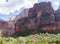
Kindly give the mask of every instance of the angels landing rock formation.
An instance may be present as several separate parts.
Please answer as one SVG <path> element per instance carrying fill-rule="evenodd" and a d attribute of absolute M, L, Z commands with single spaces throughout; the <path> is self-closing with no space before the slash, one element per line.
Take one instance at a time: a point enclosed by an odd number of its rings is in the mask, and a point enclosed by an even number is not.
<path fill-rule="evenodd" d="M 28 30 L 29 30 L 33 31 L 31 30 L 38 31 L 42 32 L 40 31 L 45 32 L 54 32 L 56 29 L 55 20 L 54 9 L 52 7 L 51 2 L 43 2 L 39 3 L 36 3 L 33 7 L 29 9 L 28 16 L 29 17 L 25 17 L 20 19 L 19 18 L 15 25 L 15 31 L 18 32 L 24 32 Z"/>

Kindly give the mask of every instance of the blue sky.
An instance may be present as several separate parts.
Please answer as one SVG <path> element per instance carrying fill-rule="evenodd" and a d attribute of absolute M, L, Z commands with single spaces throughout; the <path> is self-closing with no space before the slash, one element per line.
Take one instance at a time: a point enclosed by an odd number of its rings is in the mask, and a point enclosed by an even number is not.
<path fill-rule="evenodd" d="M 60 4 L 59 5 L 60 0 L 55 1 L 57 0 L 0 0 L 0 18 L 7 21 L 8 19 L 15 15 L 17 15 L 22 11 L 23 11 L 24 8 L 28 8 L 33 7 L 34 4 L 37 3 L 44 1 L 51 1 L 52 3 L 53 8 L 56 10 L 59 6 Z"/>

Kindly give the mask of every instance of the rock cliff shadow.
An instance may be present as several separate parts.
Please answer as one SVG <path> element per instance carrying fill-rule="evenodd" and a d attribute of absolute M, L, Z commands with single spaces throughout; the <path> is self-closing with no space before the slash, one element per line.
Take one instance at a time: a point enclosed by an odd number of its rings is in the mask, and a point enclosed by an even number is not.
<path fill-rule="evenodd" d="M 11 37 L 16 38 L 22 36 L 23 37 L 36 34 L 45 33 L 43 34 L 47 33 L 52 34 L 57 34 L 59 32 L 54 31 L 56 32 L 47 32 L 43 30 L 28 30 L 24 32 L 19 32 L 12 35 Z"/>

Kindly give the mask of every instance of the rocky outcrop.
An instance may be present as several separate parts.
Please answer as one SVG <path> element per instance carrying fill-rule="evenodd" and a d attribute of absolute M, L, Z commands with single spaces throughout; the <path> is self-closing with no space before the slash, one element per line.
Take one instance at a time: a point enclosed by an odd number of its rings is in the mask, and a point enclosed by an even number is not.
<path fill-rule="evenodd" d="M 17 20 L 15 27 L 16 26 L 15 30 L 19 30 L 15 32 L 18 32 L 20 30 L 24 31 L 25 29 L 29 30 L 33 30 L 31 29 L 38 31 L 36 30 L 41 30 L 39 31 L 43 30 L 48 32 L 52 32 L 56 29 L 55 24 L 55 20 L 54 11 L 51 5 L 51 2 L 40 2 L 42 3 L 37 3 L 32 7 L 34 8 L 30 8 L 28 14 L 28 18 L 27 16 L 25 20 L 25 17 L 19 20 L 18 18 L 18 22 Z"/>

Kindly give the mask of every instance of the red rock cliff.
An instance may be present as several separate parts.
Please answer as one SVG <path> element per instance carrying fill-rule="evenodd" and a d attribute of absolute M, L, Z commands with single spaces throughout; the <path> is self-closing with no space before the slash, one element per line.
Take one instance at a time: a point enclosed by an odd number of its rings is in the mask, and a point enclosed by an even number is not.
<path fill-rule="evenodd" d="M 18 18 L 18 21 L 15 23 L 18 24 L 14 26 L 18 26 L 14 29 L 18 30 L 21 30 L 24 31 L 25 29 L 30 30 L 32 29 L 37 30 L 43 30 L 49 32 L 53 32 L 55 29 L 55 24 L 54 26 L 55 21 L 54 16 L 54 11 L 51 5 L 51 2 L 40 2 L 42 3 L 37 3 L 32 7 L 34 8 L 30 8 L 28 13 L 28 17 L 23 18 L 19 20 Z M 24 29 L 24 30 L 23 30 L 23 29 Z"/>

